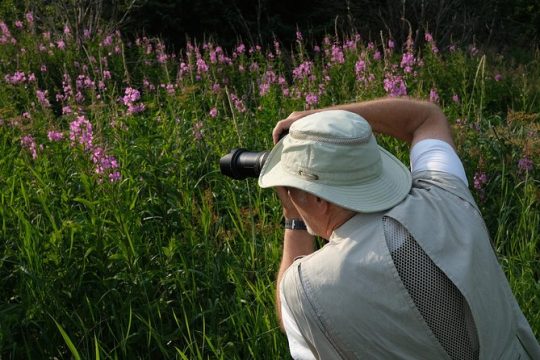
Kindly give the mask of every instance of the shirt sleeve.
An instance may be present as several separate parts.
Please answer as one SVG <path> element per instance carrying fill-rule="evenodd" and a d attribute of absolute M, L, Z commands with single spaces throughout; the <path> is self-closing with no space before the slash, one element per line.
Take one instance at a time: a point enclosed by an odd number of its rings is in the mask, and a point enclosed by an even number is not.
<path fill-rule="evenodd" d="M 302 335 L 296 322 L 293 317 L 290 309 L 283 294 L 283 287 L 280 283 L 280 291 L 281 313 L 284 328 L 286 332 L 289 344 L 289 347 L 292 358 L 296 360 L 315 360 L 315 357 L 311 351 Z"/>
<path fill-rule="evenodd" d="M 427 139 L 420 141 L 413 146 L 410 153 L 411 171 L 412 173 L 426 170 L 439 171 L 453 175 L 461 179 L 468 187 L 468 182 L 462 162 L 451 145 L 441 140 L 433 139 Z"/>

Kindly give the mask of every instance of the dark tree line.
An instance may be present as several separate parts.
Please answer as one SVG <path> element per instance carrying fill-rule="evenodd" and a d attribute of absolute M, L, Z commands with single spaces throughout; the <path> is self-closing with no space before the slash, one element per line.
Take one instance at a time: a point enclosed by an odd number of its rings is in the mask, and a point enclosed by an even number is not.
<path fill-rule="evenodd" d="M 30 9 L 53 18 L 82 24 L 90 22 L 95 26 L 101 20 L 119 27 L 125 35 L 134 37 L 142 34 L 161 37 L 172 47 L 184 47 L 187 38 L 195 39 L 200 42 L 211 39 L 226 47 L 234 46 L 240 39 L 251 44 L 269 44 L 276 38 L 286 45 L 294 42 L 296 30 L 300 29 L 306 39 L 320 40 L 324 34 L 346 34 L 357 30 L 364 38 L 379 39 L 381 30 L 386 37 L 391 36 L 398 44 L 406 39 L 410 31 L 417 40 L 421 40 L 425 30 L 431 32 L 441 47 L 451 42 L 464 43 L 474 43 L 503 50 L 507 47 L 536 47 L 540 38 L 540 1 L 536 0 L 311 0 L 55 0 L 34 1 L 26 0 L 2 0 L 0 6 L 0 16 L 7 16 Z"/>

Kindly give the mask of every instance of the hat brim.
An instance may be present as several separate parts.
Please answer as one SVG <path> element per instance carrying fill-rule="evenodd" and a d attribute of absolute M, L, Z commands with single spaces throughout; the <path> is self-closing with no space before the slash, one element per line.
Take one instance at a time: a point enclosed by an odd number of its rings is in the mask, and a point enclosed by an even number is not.
<path fill-rule="evenodd" d="M 372 180 L 363 184 L 348 186 L 334 186 L 309 180 L 289 173 L 281 166 L 281 156 L 284 138 L 273 147 L 261 171 L 258 182 L 260 187 L 264 188 L 282 186 L 297 188 L 312 194 L 342 207 L 359 212 L 369 213 L 382 211 L 393 207 L 403 200 L 410 190 L 412 183 L 412 177 L 408 168 L 398 159 L 382 147 L 378 146 L 382 162 L 382 171 L 380 175 Z"/>

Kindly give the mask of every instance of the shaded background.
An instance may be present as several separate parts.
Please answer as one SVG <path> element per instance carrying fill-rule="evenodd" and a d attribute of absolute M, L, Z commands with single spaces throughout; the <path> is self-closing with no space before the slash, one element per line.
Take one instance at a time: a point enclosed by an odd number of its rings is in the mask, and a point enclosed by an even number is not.
<path fill-rule="evenodd" d="M 0 7 L 0 16 L 5 17 L 11 14 L 33 9 L 35 14 L 48 14 L 55 18 L 64 18 L 66 22 L 77 19 L 77 24 L 70 23 L 71 28 L 95 27 L 102 20 L 116 25 L 123 34 L 133 38 L 143 34 L 150 37 L 160 37 L 172 48 L 184 48 L 187 39 L 202 41 L 213 40 L 227 49 L 242 41 L 252 44 L 268 45 L 276 38 L 287 47 L 295 40 L 296 29 L 300 29 L 306 39 L 320 40 L 325 34 L 342 34 L 357 31 L 365 38 L 379 41 L 381 32 L 391 37 L 399 44 L 403 42 L 411 30 L 416 42 L 423 39 L 423 31 L 430 31 L 441 47 L 453 43 L 462 44 L 466 43 L 502 51 L 511 49 L 537 47 L 540 36 L 540 1 L 536 0 L 388 0 L 384 1 L 364 0 L 294 0 L 86 0 L 42 1 L 17 0 L 2 0 Z"/>

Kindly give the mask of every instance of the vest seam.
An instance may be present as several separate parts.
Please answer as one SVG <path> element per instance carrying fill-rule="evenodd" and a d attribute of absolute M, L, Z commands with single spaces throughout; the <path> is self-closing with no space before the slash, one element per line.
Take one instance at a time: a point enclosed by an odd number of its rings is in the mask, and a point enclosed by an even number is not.
<path fill-rule="evenodd" d="M 304 295 L 316 317 L 317 318 L 317 322 L 322 329 L 322 332 L 332 346 L 342 359 L 347 359 L 348 357 L 344 354 L 342 349 L 337 345 L 335 340 L 331 333 L 326 325 L 327 321 L 324 321 L 322 314 L 322 309 L 314 304 L 314 299 L 312 299 L 310 295 L 311 291 L 311 286 L 308 279 L 303 277 L 302 274 L 301 264 L 299 264 L 298 269 L 298 276 Z"/>

